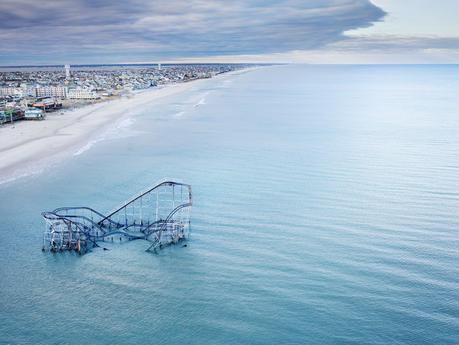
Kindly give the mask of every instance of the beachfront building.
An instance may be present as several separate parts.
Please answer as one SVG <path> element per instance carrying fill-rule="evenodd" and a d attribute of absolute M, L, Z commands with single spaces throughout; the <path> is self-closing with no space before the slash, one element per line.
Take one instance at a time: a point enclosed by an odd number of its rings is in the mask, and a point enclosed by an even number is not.
<path fill-rule="evenodd" d="M 24 119 L 27 120 L 41 120 L 45 118 L 45 114 L 44 114 L 43 110 L 35 108 L 29 108 L 31 109 L 26 109 L 24 112 Z"/>
<path fill-rule="evenodd" d="M 2 87 L 4 88 L 0 88 L 0 97 L 11 97 L 9 96 L 16 97 L 22 97 L 23 95 L 23 91 L 21 88 L 13 87 Z"/>
<path fill-rule="evenodd" d="M 95 99 L 100 98 L 98 94 L 95 92 L 90 90 L 79 88 L 75 88 L 77 89 L 69 89 L 68 92 L 67 97 L 70 99 Z"/>
<path fill-rule="evenodd" d="M 63 86 L 46 86 L 44 87 L 36 87 L 35 90 L 35 97 L 39 98 L 46 97 L 63 98 L 67 98 L 68 90 L 68 88 Z"/>
<path fill-rule="evenodd" d="M 9 114 L 4 111 L 0 111 L 0 125 L 1 125 L 9 121 L 10 121 L 10 114 Z"/>

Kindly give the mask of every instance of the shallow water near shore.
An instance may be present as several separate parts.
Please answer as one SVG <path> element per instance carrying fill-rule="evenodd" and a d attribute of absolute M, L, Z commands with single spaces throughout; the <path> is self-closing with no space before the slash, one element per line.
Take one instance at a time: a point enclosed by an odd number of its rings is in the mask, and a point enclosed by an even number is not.
<path fill-rule="evenodd" d="M 0 344 L 389 344 L 454 344 L 459 340 L 459 102 L 459 66 L 276 66 L 210 80 L 184 92 L 158 101 L 130 119 L 117 136 L 112 135 L 42 173 L 0 186 Z M 173 246 L 155 255 L 144 252 L 149 243 L 138 241 L 112 246 L 110 251 L 95 250 L 84 256 L 40 252 L 44 224 L 39 213 L 62 206 L 90 206 L 105 213 L 135 193 L 165 177 L 177 178 L 193 185 L 192 235 L 187 247 Z"/>

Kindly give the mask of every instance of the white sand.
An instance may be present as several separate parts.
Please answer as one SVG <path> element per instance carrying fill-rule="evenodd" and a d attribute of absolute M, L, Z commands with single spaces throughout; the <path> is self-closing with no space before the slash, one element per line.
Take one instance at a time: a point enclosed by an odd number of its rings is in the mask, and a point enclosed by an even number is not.
<path fill-rule="evenodd" d="M 161 88 L 155 88 L 140 92 L 131 96 L 87 106 L 71 111 L 50 113 L 44 121 L 21 121 L 0 128 L 0 183 L 34 172 L 44 166 L 54 158 L 60 158 L 69 157 L 93 138 L 105 131 L 111 125 L 115 124 L 118 120 L 135 112 L 135 109 L 141 110 L 146 106 L 161 98 L 178 94 L 193 87 L 198 83 L 204 83 L 207 79 L 203 79 L 190 82 L 168 85 Z M 223 74 L 222 77 L 242 73 L 248 70 L 243 70 Z"/>
<path fill-rule="evenodd" d="M 77 150 L 91 139 L 106 130 L 107 126 L 114 124 L 120 119 L 133 113 L 136 109 L 140 109 L 160 98 L 174 95 L 189 89 L 195 84 L 204 81 L 200 80 L 191 82 L 169 85 L 162 88 L 152 89 L 135 94 L 129 97 L 125 97 L 105 102 L 87 106 L 71 111 L 50 113 L 44 121 L 24 121 L 16 122 L 12 125 L 7 125 L 0 128 L 0 180 L 10 179 L 17 175 L 27 174 L 39 163 L 47 159 L 65 154 L 72 155 L 72 150 Z"/>

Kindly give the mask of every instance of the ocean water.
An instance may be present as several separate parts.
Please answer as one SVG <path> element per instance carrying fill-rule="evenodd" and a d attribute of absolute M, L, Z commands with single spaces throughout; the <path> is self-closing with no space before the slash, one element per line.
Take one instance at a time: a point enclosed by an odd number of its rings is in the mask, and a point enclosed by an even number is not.
<path fill-rule="evenodd" d="M 159 101 L 92 145 L 82 144 L 82 148 L 59 164 L 50 165 L 45 171 L 0 186 L 0 344 L 459 344 L 459 66 L 273 66 L 233 76 L 223 76 L 196 85 L 191 91 Z M 192 235 L 186 248 L 176 245 L 156 255 L 144 252 L 149 243 L 134 240 L 108 251 L 96 250 L 84 256 L 42 253 L 40 249 L 44 225 L 39 212 L 62 206 L 87 205 L 104 212 L 163 177 L 178 178 L 193 185 Z"/>

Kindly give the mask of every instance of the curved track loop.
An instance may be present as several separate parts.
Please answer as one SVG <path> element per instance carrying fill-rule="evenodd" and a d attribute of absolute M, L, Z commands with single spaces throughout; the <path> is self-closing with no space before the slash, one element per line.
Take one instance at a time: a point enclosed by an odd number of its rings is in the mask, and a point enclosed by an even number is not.
<path fill-rule="evenodd" d="M 43 212 L 42 215 L 46 223 L 46 228 L 43 238 L 43 250 L 57 251 L 70 250 L 75 250 L 81 253 L 87 252 L 92 247 L 98 246 L 98 242 L 107 240 L 112 242 L 119 237 L 119 242 L 142 239 L 152 242 L 147 251 L 153 251 L 166 245 L 177 242 L 188 237 L 189 233 L 192 200 L 191 185 L 167 180 L 155 185 L 124 203 L 106 216 L 90 207 L 64 207 L 58 208 L 51 212 Z"/>

